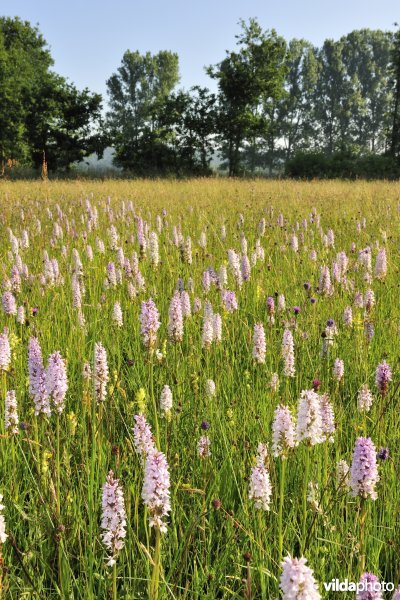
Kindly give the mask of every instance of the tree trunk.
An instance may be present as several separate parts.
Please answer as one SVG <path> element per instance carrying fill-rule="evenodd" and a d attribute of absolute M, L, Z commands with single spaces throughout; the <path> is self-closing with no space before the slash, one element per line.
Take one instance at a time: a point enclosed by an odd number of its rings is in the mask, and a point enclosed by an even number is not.
<path fill-rule="evenodd" d="M 393 116 L 392 130 L 390 152 L 393 157 L 398 156 L 400 149 L 400 63 L 397 68 L 396 79 L 396 83 L 394 103 Z"/>

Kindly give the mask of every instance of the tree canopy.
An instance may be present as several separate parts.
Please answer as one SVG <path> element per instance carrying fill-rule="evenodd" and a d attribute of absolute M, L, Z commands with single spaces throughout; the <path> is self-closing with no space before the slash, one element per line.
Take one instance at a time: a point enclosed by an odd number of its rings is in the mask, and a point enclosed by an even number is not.
<path fill-rule="evenodd" d="M 332 160 L 335 166 L 348 159 L 346 172 L 352 171 L 355 157 L 362 157 L 361 172 L 367 167 L 376 173 L 388 174 L 392 160 L 400 164 L 400 31 L 389 32 L 367 29 L 355 30 L 337 40 L 326 39 L 320 48 L 303 39 L 285 40 L 273 30 L 263 30 L 257 20 L 240 21 L 235 49 L 226 51 L 225 57 L 205 70 L 216 85 L 215 93 L 204 87 L 194 86 L 189 90 L 179 88 L 179 56 L 170 50 L 162 50 L 154 54 L 128 50 L 124 53 L 120 65 L 107 81 L 108 105 L 104 115 L 101 95 L 80 89 L 55 72 L 51 53 L 38 28 L 17 18 L 1 17 L 0 22 L 0 173 L 7 161 L 17 161 L 38 168 L 45 157 L 51 171 L 63 171 L 95 151 L 100 157 L 106 145 L 113 147 L 115 164 L 127 174 L 136 176 L 191 175 L 209 175 L 217 164 L 231 176 L 246 174 L 280 174 L 290 162 L 293 166 L 292 172 L 299 173 L 304 166 L 308 172 L 319 171 Z M 375 168 L 370 167 L 376 155 Z"/>
<path fill-rule="evenodd" d="M 53 61 L 45 40 L 37 28 L 17 18 L 1 17 L 0 22 L 0 166 L 10 159 L 30 163 L 38 167 L 45 157 L 50 169 L 66 169 L 73 162 L 95 151 L 101 152 L 103 144 L 96 128 L 100 123 L 101 111 L 101 96 L 88 90 L 78 91 L 74 85 L 52 71 Z"/>

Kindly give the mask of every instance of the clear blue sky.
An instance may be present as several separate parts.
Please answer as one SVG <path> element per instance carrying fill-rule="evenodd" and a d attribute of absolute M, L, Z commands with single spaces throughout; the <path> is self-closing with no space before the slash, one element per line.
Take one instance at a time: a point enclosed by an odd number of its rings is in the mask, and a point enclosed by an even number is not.
<path fill-rule="evenodd" d="M 173 50 L 179 54 L 182 86 L 187 88 L 195 84 L 215 86 L 204 72 L 204 66 L 215 63 L 222 59 L 226 49 L 234 49 L 239 18 L 257 17 L 264 29 L 274 28 L 287 39 L 303 37 L 318 45 L 327 37 L 335 39 L 356 28 L 371 28 L 392 29 L 394 21 L 400 21 L 400 4 L 399 0 L 219 0 L 30 0 L 0 0 L 0 15 L 17 16 L 38 25 L 51 48 L 57 72 L 73 81 L 80 88 L 85 87 L 105 95 L 106 89 L 105 80 L 117 69 L 125 49 L 156 52 L 161 49 Z"/>

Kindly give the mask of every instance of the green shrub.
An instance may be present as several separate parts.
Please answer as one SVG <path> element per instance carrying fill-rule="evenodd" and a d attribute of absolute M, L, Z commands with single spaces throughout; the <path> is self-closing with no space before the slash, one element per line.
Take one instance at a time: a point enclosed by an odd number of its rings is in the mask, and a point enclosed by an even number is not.
<path fill-rule="evenodd" d="M 400 165 L 391 157 L 387 155 L 368 154 L 366 155 L 358 155 L 348 151 L 337 152 L 330 155 L 320 152 L 299 152 L 292 157 L 286 164 L 285 171 L 286 176 L 293 178 L 304 179 L 333 179 L 337 178 L 350 179 L 396 179 L 400 177 Z"/>

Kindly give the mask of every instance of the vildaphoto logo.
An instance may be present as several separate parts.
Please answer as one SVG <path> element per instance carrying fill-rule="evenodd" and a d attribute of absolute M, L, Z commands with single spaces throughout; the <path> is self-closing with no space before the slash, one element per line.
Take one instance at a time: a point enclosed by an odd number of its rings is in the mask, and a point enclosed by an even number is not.
<path fill-rule="evenodd" d="M 341 582 L 339 579 L 333 579 L 329 582 L 324 582 L 325 591 L 330 592 L 394 592 L 394 583 L 390 582 L 370 581 L 351 582 L 347 578 Z"/>

